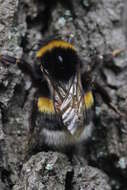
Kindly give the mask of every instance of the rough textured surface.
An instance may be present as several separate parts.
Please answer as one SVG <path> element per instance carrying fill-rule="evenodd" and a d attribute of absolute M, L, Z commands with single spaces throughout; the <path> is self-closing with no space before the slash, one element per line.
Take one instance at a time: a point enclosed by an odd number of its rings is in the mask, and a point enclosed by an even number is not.
<path fill-rule="evenodd" d="M 37 1 L 31 0 L 0 0 L 0 46 L 2 52 L 7 52 L 12 55 L 19 57 L 23 56 L 31 65 L 35 57 L 35 52 L 37 48 L 38 41 L 56 33 L 60 34 L 60 36 L 66 40 L 71 33 L 74 37 L 74 42 L 84 63 L 84 65 L 91 61 L 93 55 L 97 54 L 103 54 L 108 53 L 116 49 L 124 49 L 126 45 L 124 34 L 122 30 L 122 26 L 121 17 L 126 21 L 126 14 L 123 18 L 121 15 L 123 8 L 123 0 L 103 0 L 99 1 L 95 0 L 63 0 L 51 0 L 53 1 L 41 0 Z M 44 168 L 43 162 L 47 164 L 52 154 L 54 159 L 63 161 L 64 166 L 61 187 L 61 189 L 67 189 L 65 180 L 68 169 L 72 171 L 72 166 L 65 157 L 57 153 L 41 153 L 36 155 L 30 159 L 27 163 L 23 165 L 26 141 L 27 141 L 29 123 L 28 123 L 32 97 L 35 89 L 31 87 L 31 82 L 29 77 L 20 72 L 16 65 L 5 67 L 0 62 L 0 190 L 9 190 L 13 188 L 22 189 L 20 182 L 21 180 L 25 186 L 27 175 L 27 168 L 31 168 L 32 174 L 30 174 L 29 189 L 32 185 L 31 178 L 36 181 L 35 186 L 39 183 L 41 189 L 51 189 L 48 185 L 47 181 L 43 184 L 44 180 L 47 180 L 47 176 L 52 178 L 54 184 L 57 180 L 48 173 L 46 176 L 34 171 L 36 170 L 35 166 L 41 163 L 40 167 Z M 74 173 L 74 178 L 72 175 L 73 172 L 70 172 L 68 179 L 74 182 L 71 188 L 74 189 L 78 188 L 83 189 L 86 184 L 86 189 L 101 189 L 126 190 L 127 184 L 127 123 L 126 118 L 121 118 L 104 104 L 100 96 L 96 95 L 97 100 L 95 112 L 97 117 L 94 120 L 95 129 L 92 138 L 87 147 L 86 157 L 90 165 L 94 166 L 94 168 L 87 166 L 80 172 L 80 166 L 73 166 Z M 112 98 L 113 103 L 122 111 L 126 114 L 127 96 L 127 71 L 125 68 L 127 61 L 127 54 L 123 52 L 115 58 L 115 62 L 112 67 L 109 62 L 102 70 L 98 78 L 99 83 L 105 86 Z M 57 161 L 54 163 L 57 167 L 53 170 L 57 173 L 59 167 Z M 91 172 L 97 176 L 93 179 L 90 174 Z M 104 182 L 100 179 L 104 178 Z M 26 174 L 23 176 L 23 171 Z M 22 176 L 19 181 L 20 175 Z M 89 182 L 87 187 L 87 181 Z M 103 172 L 107 174 L 106 176 Z"/>
<path fill-rule="evenodd" d="M 99 190 L 111 190 L 111 188 L 108 183 L 109 183 L 109 180 L 107 176 L 102 172 L 96 168 L 95 168 L 88 166 L 84 167 L 80 167 L 77 165 L 74 170 L 73 188 L 75 190 L 81 189 L 90 190 L 94 189 Z"/>
<path fill-rule="evenodd" d="M 0 44 L 3 45 L 3 43 L 5 43 L 7 37 L 8 39 L 8 34 L 9 30 L 13 23 L 14 19 L 14 15 L 15 15 L 17 11 L 18 1 L 16 0 L 13 1 L 9 0 L 4 0 L 6 1 L 0 0 L 0 6 L 1 4 L 0 9 L 0 32 L 1 36 L 0 40 Z"/>
<path fill-rule="evenodd" d="M 53 190 L 51 189 L 58 190 L 67 190 L 72 189 L 76 190 L 81 189 L 90 190 L 94 189 L 99 190 L 103 189 L 104 190 L 111 190 L 110 186 L 108 184 L 108 177 L 100 171 L 96 169 L 89 166 L 83 167 L 77 164 L 77 165 L 72 167 L 71 162 L 70 164 L 66 156 L 59 153 L 53 152 L 55 153 L 51 152 L 45 153 L 43 152 L 31 157 L 31 158 L 28 162 L 24 164 L 22 171 L 20 180 L 18 184 L 14 186 L 13 190 L 25 190 L 23 189 L 32 190 Z"/>
<path fill-rule="evenodd" d="M 45 189 L 46 190 L 54 189 L 55 190 L 60 190 L 58 189 L 64 190 L 66 185 L 66 179 L 70 172 L 71 173 L 72 172 L 72 168 L 66 157 L 66 156 L 56 153 L 49 152 L 47 153 L 40 153 L 36 155 L 31 157 L 31 158 L 28 162 L 24 164 L 21 175 L 21 177 L 19 187 L 17 184 L 14 188 L 14 190 L 22 189 L 23 190 L 25 189 L 32 190 L 36 189 L 41 190 Z"/>

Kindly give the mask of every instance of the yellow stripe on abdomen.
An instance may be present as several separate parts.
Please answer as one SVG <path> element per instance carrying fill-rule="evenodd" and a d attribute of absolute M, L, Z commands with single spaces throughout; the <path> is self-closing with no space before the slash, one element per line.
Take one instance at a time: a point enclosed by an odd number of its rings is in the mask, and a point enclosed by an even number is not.
<path fill-rule="evenodd" d="M 84 98 L 84 102 L 86 109 L 88 109 L 92 107 L 94 103 L 94 100 L 93 95 L 91 91 L 89 91 L 85 93 Z"/>
<path fill-rule="evenodd" d="M 42 112 L 49 113 L 53 113 L 55 112 L 53 102 L 51 99 L 44 97 L 39 97 L 38 99 L 37 106 L 39 111 Z M 94 100 L 93 95 L 91 91 L 89 91 L 85 93 L 84 98 L 84 102 L 86 109 L 90 109 L 93 105 L 94 104 Z"/>
<path fill-rule="evenodd" d="M 48 98 L 43 97 L 39 97 L 41 98 L 38 98 L 37 106 L 39 111 L 41 112 L 50 113 L 54 113 L 54 106 L 52 100 Z"/>

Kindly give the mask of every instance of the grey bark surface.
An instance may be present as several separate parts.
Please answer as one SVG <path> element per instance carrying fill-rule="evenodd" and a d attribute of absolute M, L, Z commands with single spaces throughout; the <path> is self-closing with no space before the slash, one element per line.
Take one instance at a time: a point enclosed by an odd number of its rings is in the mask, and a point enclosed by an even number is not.
<path fill-rule="evenodd" d="M 18 69 L 16 65 L 12 65 L 5 67 L 0 63 L 0 190 L 12 190 L 53 189 L 69 189 L 76 190 L 80 189 L 91 190 L 93 189 L 98 190 L 127 190 L 127 122 L 125 117 L 121 118 L 104 104 L 100 96 L 97 94 L 97 101 L 95 109 L 96 117 L 94 124 L 94 131 L 90 141 L 87 146 L 86 157 L 89 164 L 81 167 L 79 164 L 73 165 L 69 162 L 66 156 L 56 152 L 42 152 L 33 156 L 24 164 L 25 149 L 28 136 L 29 126 L 29 115 L 31 108 L 32 97 L 35 90 L 31 85 L 31 81 L 29 77 L 24 74 Z M 56 33 L 66 39 L 71 33 L 74 37 L 74 43 L 85 65 L 91 63 L 91 56 L 97 53 L 102 54 L 109 53 L 116 49 L 125 49 L 126 43 L 121 21 L 124 4 L 123 0 L 103 0 L 99 1 L 95 0 L 77 0 L 69 1 L 55 0 L 51 1 L 15 0 L 0 0 L 0 52 L 6 53 L 18 57 L 22 57 L 31 64 L 35 59 L 38 40 L 43 40 L 47 37 Z M 123 52 L 115 58 L 115 62 L 113 68 L 109 66 L 103 68 L 101 75 L 98 78 L 99 83 L 107 89 L 112 98 L 113 103 L 123 112 L 127 114 L 127 70 L 125 68 L 127 61 L 127 52 Z M 123 19 L 126 21 L 126 14 Z"/>

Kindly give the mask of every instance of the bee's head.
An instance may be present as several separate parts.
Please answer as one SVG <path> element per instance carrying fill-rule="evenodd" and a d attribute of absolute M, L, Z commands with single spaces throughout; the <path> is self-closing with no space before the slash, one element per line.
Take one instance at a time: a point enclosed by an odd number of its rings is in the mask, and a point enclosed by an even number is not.
<path fill-rule="evenodd" d="M 64 82 L 68 81 L 73 75 L 75 75 L 78 62 L 78 57 L 75 49 L 74 46 L 67 42 L 60 40 L 55 40 L 51 41 L 46 45 L 40 49 L 37 53 L 37 58 L 39 58 L 41 62 L 42 69 L 48 74 L 52 77 L 52 79 L 57 81 L 58 80 Z"/>
<path fill-rule="evenodd" d="M 61 40 L 55 40 L 51 41 L 42 47 L 37 53 L 37 58 L 39 58 L 41 62 L 41 69 L 45 78 L 47 81 L 49 85 L 49 89 L 50 89 L 56 113 L 60 115 L 64 125 L 70 132 L 72 134 L 73 134 L 79 129 L 83 126 L 84 118 L 85 103 L 84 102 L 84 91 L 83 86 L 81 80 L 81 74 L 80 63 L 78 55 L 77 55 L 75 47 L 69 43 Z"/>

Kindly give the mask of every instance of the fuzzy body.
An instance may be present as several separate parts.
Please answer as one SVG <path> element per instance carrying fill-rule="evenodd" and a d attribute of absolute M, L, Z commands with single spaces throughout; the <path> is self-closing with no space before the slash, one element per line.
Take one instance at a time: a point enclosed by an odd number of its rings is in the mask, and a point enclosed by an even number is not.
<path fill-rule="evenodd" d="M 53 40 L 40 49 L 37 53 L 37 57 L 40 61 L 40 68 L 42 72 L 48 90 L 47 95 L 44 92 L 43 86 L 41 86 L 41 96 L 39 95 L 35 103 L 36 111 L 36 118 L 33 113 L 34 122 L 32 123 L 33 127 L 31 138 L 32 142 L 34 138 L 34 147 L 41 150 L 44 144 L 45 145 L 61 151 L 80 143 L 87 140 L 91 136 L 92 130 L 91 118 L 88 117 L 92 106 L 94 102 L 92 93 L 89 82 L 88 84 L 81 80 L 83 79 L 80 66 L 81 62 L 74 46 L 67 42 L 60 40 Z M 87 74 L 85 78 L 87 82 Z"/>

